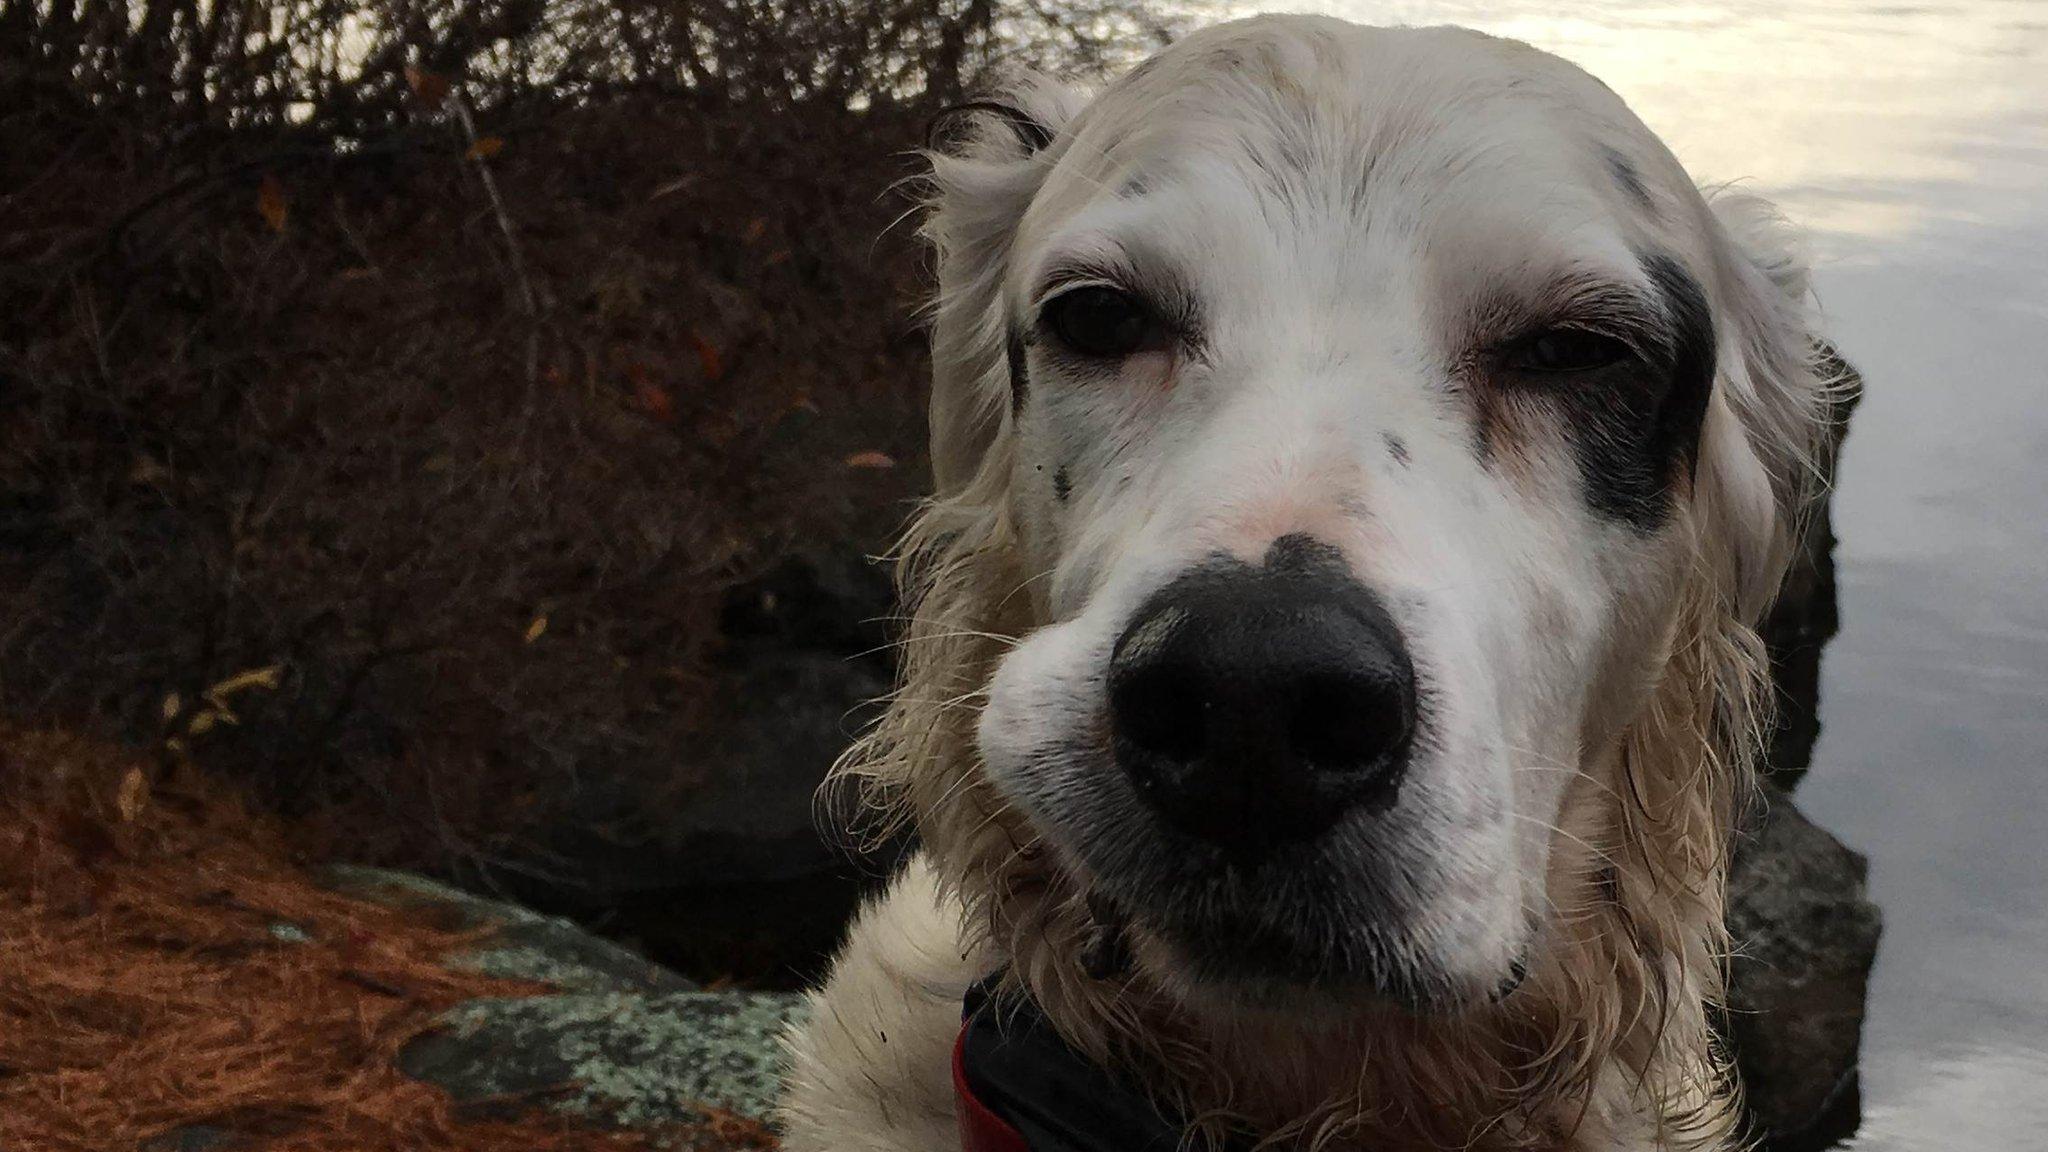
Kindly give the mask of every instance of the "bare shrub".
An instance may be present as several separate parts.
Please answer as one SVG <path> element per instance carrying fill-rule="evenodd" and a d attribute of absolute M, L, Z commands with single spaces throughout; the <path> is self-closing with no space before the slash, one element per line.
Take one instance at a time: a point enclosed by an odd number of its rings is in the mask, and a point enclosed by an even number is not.
<path fill-rule="evenodd" d="M 507 852 L 527 830 L 574 810 L 593 779 L 662 793 L 690 786 L 680 753 L 703 732 L 722 592 L 797 537 L 841 536 L 879 547 L 919 480 L 923 341 L 911 314 L 919 268 L 906 238 L 887 229 L 907 204 L 890 194 L 933 112 L 1004 51 L 1107 60 L 1156 28 L 1114 8 L 1010 9 L 987 3 L 489 3 L 472 0 L 238 6 L 175 0 L 132 5 L 0 0 L 0 363 L 0 706 L 150 740 L 256 783 L 275 805 L 339 821 L 357 854 L 425 862 Z M 278 682 L 195 712 L 209 684 L 273 665 Z"/>

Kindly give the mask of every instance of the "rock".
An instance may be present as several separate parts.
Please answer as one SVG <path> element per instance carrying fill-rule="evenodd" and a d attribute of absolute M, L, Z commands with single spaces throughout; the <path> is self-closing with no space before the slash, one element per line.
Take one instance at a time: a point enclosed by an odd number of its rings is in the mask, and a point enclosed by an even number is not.
<path fill-rule="evenodd" d="M 1794 1152 L 1823 1147 L 1854 1129 L 1861 1115 L 1857 1066 L 1869 974 L 1881 931 L 1881 913 L 1866 895 L 1867 860 L 1806 819 L 1783 792 L 1772 789 L 1736 847 L 1729 879 L 1728 923 L 1737 953 L 1731 968 L 1727 1027 L 1752 1117 L 1771 1152 Z"/>
<path fill-rule="evenodd" d="M 660 960 L 693 972 L 777 980 L 816 975 L 860 897 L 887 868 L 864 865 L 818 829 L 816 795 L 830 767 L 876 711 L 872 702 L 889 690 L 894 669 L 887 621 L 895 610 L 889 575 L 852 539 L 812 541 L 728 592 L 721 611 L 722 648 L 707 714 L 715 718 L 699 743 L 676 751 L 701 783 L 653 804 L 630 780 L 587 779 L 580 808 L 566 822 L 540 835 L 546 859 L 566 863 L 570 884 L 539 883 L 526 868 L 490 873 L 488 880 L 534 905 L 584 920 L 602 919 L 638 939 Z"/>
<path fill-rule="evenodd" d="M 696 985 L 627 948 L 594 935 L 567 920 L 545 916 L 511 903 L 479 896 L 413 874 L 379 869 L 345 865 L 329 867 L 323 875 L 327 884 L 339 891 L 387 904 L 430 907 L 464 929 L 495 928 L 482 945 L 450 958 L 453 965 L 495 976 L 546 982 L 566 992 L 593 994 L 616 993 L 669 993 L 695 990 Z"/>
<path fill-rule="evenodd" d="M 1828 405 L 1828 438 L 1815 465 L 1822 482 L 1806 520 L 1804 531 L 1780 591 L 1760 629 L 1770 655 L 1779 706 L 1766 760 L 1767 774 L 1782 787 L 1791 788 L 1808 767 L 1820 732 L 1819 695 L 1821 654 L 1839 626 L 1830 497 L 1835 467 L 1861 387 L 1861 376 L 1830 347 L 1824 349 L 1821 371 L 1840 382 Z"/>
<path fill-rule="evenodd" d="M 599 994 L 479 1001 L 459 1006 L 444 1017 L 444 1029 L 413 1040 L 401 1053 L 399 1066 L 410 1075 L 442 1086 L 459 1102 L 488 1109 L 535 1097 L 583 1120 L 611 1126 L 637 1128 L 702 1121 L 709 1107 L 761 1122 L 768 1118 L 779 1082 L 780 1034 L 801 1008 L 801 997 L 790 993 L 685 992 L 654 995 Z"/>
<path fill-rule="evenodd" d="M 327 868 L 324 881 L 338 891 L 392 905 L 425 908 L 459 928 L 493 929 L 481 946 L 451 958 L 452 964 L 494 975 L 553 983 L 562 994 L 470 1001 L 443 1014 L 434 1030 L 411 1040 L 399 1053 L 400 1070 L 443 1088 L 470 1115 L 493 1117 L 544 1104 L 584 1123 L 633 1129 L 702 1124 L 720 1113 L 765 1126 L 779 1081 L 779 1035 L 802 1004 L 795 993 L 707 992 L 633 952 L 570 923 L 408 873 L 353 866 Z M 699 1135 L 682 1143 L 692 1150 L 756 1147 L 759 1141 Z"/>
<path fill-rule="evenodd" d="M 887 643 L 890 633 L 887 622 L 894 612 L 894 591 L 886 569 L 869 558 L 856 542 L 846 541 L 833 545 L 814 544 L 791 552 L 762 574 L 729 590 L 721 610 L 721 634 L 734 650 L 766 643 L 789 649 L 827 651 L 857 655 Z"/>
<path fill-rule="evenodd" d="M 702 746 L 685 754 L 703 764 L 705 785 L 691 793 L 661 830 L 671 846 L 657 857 L 630 861 L 619 878 L 625 886 L 642 890 L 676 887 L 678 876 L 697 886 L 770 883 L 809 878 L 844 866 L 845 854 L 818 833 L 815 798 L 826 773 L 854 736 L 876 714 L 869 703 L 890 690 L 894 667 L 887 621 L 895 609 L 889 576 L 853 542 L 816 543 L 786 556 L 765 573 L 728 591 L 721 613 L 722 652 L 719 659 L 718 722 Z"/>

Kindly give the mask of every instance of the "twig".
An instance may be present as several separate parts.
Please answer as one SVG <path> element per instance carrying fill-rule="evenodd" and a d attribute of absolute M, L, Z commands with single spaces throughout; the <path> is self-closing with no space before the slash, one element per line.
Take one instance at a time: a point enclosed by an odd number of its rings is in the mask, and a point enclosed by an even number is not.
<path fill-rule="evenodd" d="M 491 168 L 477 146 L 480 140 L 471 110 L 452 85 L 443 103 L 457 115 L 469 146 L 467 156 L 475 166 L 506 244 L 509 261 L 526 315 L 531 323 L 527 332 L 526 372 L 530 388 L 538 381 L 538 300 L 527 274 L 522 248 Z"/>
<path fill-rule="evenodd" d="M 341 979 L 376 994 L 395 999 L 414 1000 L 413 995 L 404 988 L 356 969 L 346 969 L 339 973 Z"/>

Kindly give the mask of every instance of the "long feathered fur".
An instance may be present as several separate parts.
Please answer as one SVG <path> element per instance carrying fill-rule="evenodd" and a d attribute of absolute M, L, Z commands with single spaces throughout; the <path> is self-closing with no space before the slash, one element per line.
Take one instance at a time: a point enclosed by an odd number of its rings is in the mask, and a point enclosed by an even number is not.
<path fill-rule="evenodd" d="M 908 617 L 900 684 L 883 718 L 837 766 L 870 830 L 914 829 L 974 942 L 1000 956 L 1071 1041 L 1098 1057 L 1130 1064 L 1211 1138 L 1245 1123 L 1267 1133 L 1263 1145 L 1541 1149 L 1574 1146 L 1571 1133 L 1650 1120 L 1657 1148 L 1726 1149 L 1735 1127 L 1735 1091 L 1711 1024 L 1726 953 L 1722 888 L 1730 842 L 1769 720 L 1768 666 L 1754 628 L 1780 580 L 1822 444 L 1820 358 L 1809 338 L 1803 266 L 1789 255 L 1780 225 L 1754 197 L 1723 193 L 1710 214 L 1729 321 L 1707 436 L 1737 437 L 1744 451 L 1704 455 L 1681 521 L 1694 557 L 1665 628 L 1666 656 L 1648 703 L 1617 745 L 1578 764 L 1551 871 L 1551 944 L 1523 987 L 1503 1002 L 1435 1020 L 1372 1012 L 1333 1030 L 1305 1030 L 1254 1020 L 1192 1026 L 1141 984 L 1089 980 L 1075 961 L 1089 922 L 1080 891 L 1051 864 L 1031 828 L 982 777 L 974 736 L 982 691 L 1010 643 L 1038 624 L 1007 493 L 1013 449 L 1000 294 L 1010 239 L 1082 100 L 1061 87 L 1031 78 L 1009 88 L 1004 105 L 1046 127 L 1050 148 L 1036 148 L 1003 116 L 978 115 L 961 140 L 934 154 L 925 234 L 936 252 L 941 290 L 933 308 L 935 493 L 900 542 L 898 578 Z M 1357 1074 L 1332 1081 L 1332 1058 Z M 1740 475 L 1732 460 L 1762 464 Z"/>

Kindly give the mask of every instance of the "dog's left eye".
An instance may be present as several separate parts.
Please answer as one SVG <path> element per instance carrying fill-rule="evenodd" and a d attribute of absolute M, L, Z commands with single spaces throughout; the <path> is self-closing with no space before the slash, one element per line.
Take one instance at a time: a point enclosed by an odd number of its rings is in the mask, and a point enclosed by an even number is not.
<path fill-rule="evenodd" d="M 1506 350 L 1506 362 L 1509 367 L 1520 371 L 1540 373 L 1574 373 L 1591 371 L 1617 364 L 1634 356 L 1633 350 L 1623 340 L 1585 329 L 1559 327 L 1546 329 L 1521 339 Z"/>
<path fill-rule="evenodd" d="M 1132 295 L 1116 288 L 1093 285 L 1071 289 L 1046 302 L 1041 315 L 1056 337 L 1074 351 L 1090 356 L 1109 358 L 1128 356 L 1154 343 L 1160 327 L 1144 304 Z"/>

